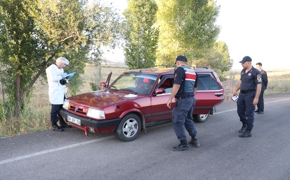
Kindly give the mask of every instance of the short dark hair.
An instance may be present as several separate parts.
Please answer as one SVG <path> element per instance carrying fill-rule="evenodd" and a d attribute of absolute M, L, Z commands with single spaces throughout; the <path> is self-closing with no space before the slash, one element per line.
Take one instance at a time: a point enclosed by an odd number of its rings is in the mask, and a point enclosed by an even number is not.
<path fill-rule="evenodd" d="M 262 64 L 263 63 L 259 62 L 255 64 L 258 65 L 262 66 Z"/>

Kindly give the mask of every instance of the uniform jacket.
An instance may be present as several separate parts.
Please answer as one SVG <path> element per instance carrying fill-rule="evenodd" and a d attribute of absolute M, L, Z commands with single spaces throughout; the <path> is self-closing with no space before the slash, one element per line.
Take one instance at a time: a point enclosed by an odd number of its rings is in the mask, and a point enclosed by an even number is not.
<path fill-rule="evenodd" d="M 261 74 L 260 76 L 261 72 L 259 70 L 253 67 L 247 72 L 246 73 L 246 69 L 243 69 L 241 72 L 241 79 L 240 77 L 241 83 L 240 90 L 242 91 L 253 90 L 251 91 L 256 90 L 257 84 L 261 84 L 262 83 Z"/>
<path fill-rule="evenodd" d="M 66 87 L 67 86 L 61 85 L 59 81 L 62 79 L 62 75 L 64 71 L 63 69 L 59 69 L 55 64 L 51 64 L 46 70 L 46 72 L 49 88 L 49 101 L 51 104 L 58 105 L 63 104 L 65 95 L 65 91 Z"/>
<path fill-rule="evenodd" d="M 262 69 L 261 71 L 262 85 L 262 90 L 263 90 L 267 89 L 268 81 L 267 72 Z"/>
<path fill-rule="evenodd" d="M 180 88 L 175 97 L 177 98 L 180 97 L 194 96 L 194 88 L 198 87 L 197 86 L 197 76 L 195 70 L 187 66 L 182 66 L 178 68 L 177 68 L 175 72 L 175 77 L 174 84 L 180 84 Z"/>

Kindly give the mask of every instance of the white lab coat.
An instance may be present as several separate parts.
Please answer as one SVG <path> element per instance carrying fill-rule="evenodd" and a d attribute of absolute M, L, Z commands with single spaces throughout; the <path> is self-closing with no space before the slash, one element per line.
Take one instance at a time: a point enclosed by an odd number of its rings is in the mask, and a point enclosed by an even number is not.
<path fill-rule="evenodd" d="M 55 64 L 51 64 L 46 70 L 47 77 L 49 88 L 49 102 L 52 104 L 56 105 L 63 104 L 64 100 L 65 92 L 66 94 L 67 89 L 65 85 L 61 85 L 59 81 L 63 78 L 61 76 L 64 72 L 64 70 L 63 69 L 59 69 Z"/>

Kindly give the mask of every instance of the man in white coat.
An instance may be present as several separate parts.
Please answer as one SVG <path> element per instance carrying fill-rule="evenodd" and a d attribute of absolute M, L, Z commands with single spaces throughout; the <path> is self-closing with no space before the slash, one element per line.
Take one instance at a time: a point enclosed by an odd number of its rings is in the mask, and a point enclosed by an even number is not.
<path fill-rule="evenodd" d="M 63 128 L 71 127 L 69 125 L 65 123 L 59 112 L 61 109 L 65 98 L 65 94 L 68 88 L 64 85 L 68 82 L 64 79 L 66 75 L 67 76 L 63 69 L 64 68 L 69 64 L 69 62 L 66 58 L 62 57 L 58 57 L 60 58 L 57 58 L 56 63 L 51 65 L 46 69 L 46 73 L 49 87 L 49 101 L 51 104 L 51 110 L 50 117 L 52 125 L 52 130 L 57 131 L 63 131 Z M 56 125 L 58 120 L 60 121 L 60 126 Z"/>

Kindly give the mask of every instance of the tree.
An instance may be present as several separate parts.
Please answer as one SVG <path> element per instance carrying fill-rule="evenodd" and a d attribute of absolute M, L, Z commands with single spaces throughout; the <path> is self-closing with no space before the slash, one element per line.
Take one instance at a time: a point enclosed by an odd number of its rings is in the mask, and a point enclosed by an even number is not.
<path fill-rule="evenodd" d="M 219 27 L 215 23 L 219 12 L 219 8 L 213 0 L 185 0 L 181 1 L 175 0 L 156 0 L 159 8 L 157 17 L 157 21 L 160 28 L 160 34 L 158 43 L 157 58 L 158 64 L 173 64 L 176 56 L 182 54 L 187 56 L 191 62 L 194 58 L 201 58 L 204 52 L 205 52 L 212 47 L 219 33 Z"/>
<path fill-rule="evenodd" d="M 220 69 L 221 73 L 225 75 L 226 72 L 230 70 L 233 64 L 232 58 L 231 60 L 230 57 L 228 47 L 225 42 L 221 41 L 218 42 L 216 42 L 214 46 L 214 49 L 221 54 L 222 58 L 221 56 L 221 65 Z"/>
<path fill-rule="evenodd" d="M 221 80 L 224 80 L 226 75 L 226 72 L 230 70 L 232 66 L 232 61 L 230 58 L 227 45 L 224 42 L 220 41 L 221 42 L 216 42 L 213 48 L 212 48 L 205 53 L 203 58 L 201 58 L 194 60 L 194 65 L 198 67 L 208 67 L 214 69 L 215 71 L 219 76 Z"/>
<path fill-rule="evenodd" d="M 8 99 L 7 106 L 12 107 L 14 117 L 18 118 L 21 110 L 24 104 L 29 98 L 34 83 L 40 76 L 44 76 L 46 67 L 53 63 L 56 57 L 63 56 L 67 57 L 70 61 L 70 66 L 68 71 L 76 71 L 77 73 L 71 81 L 75 81 L 75 84 L 80 84 L 80 80 L 79 76 L 83 71 L 86 62 L 89 60 L 93 62 L 99 61 L 101 55 L 100 46 L 111 44 L 118 38 L 118 33 L 120 25 L 119 18 L 112 8 L 108 7 L 103 7 L 98 1 L 72 0 L 64 0 L 60 1 L 54 0 L 23 0 L 19 1 L 13 0 L 7 0 L 5 1 L 0 1 L 0 60 L 3 65 L 5 65 L 5 69 L 2 68 L 1 75 Z M 77 90 L 76 86 L 73 90 Z M 88 56 L 90 51 L 91 56 Z"/>
<path fill-rule="evenodd" d="M 157 43 L 159 31 L 154 25 L 156 22 L 156 18 L 157 6 L 154 0 L 131 0 L 128 4 L 128 9 L 124 13 L 126 20 L 125 42 L 126 40 L 124 49 L 125 53 L 125 61 L 129 68 L 130 69 L 135 69 L 147 67 L 155 67 L 156 55 Z"/>

